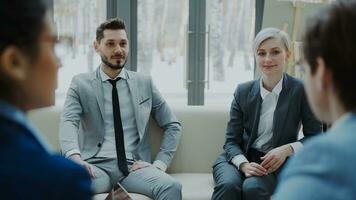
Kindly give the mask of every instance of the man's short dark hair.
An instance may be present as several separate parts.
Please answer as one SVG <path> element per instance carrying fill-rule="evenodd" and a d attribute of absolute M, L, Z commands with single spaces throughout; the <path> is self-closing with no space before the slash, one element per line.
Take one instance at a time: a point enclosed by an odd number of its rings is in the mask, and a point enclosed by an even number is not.
<path fill-rule="evenodd" d="M 126 29 L 125 24 L 123 20 L 119 18 L 112 18 L 104 22 L 97 28 L 96 33 L 96 39 L 99 43 L 104 36 L 104 30 L 108 29 L 111 30 L 124 30 Z"/>
<path fill-rule="evenodd" d="M 339 0 L 324 10 L 320 11 L 317 15 L 310 19 L 304 37 L 304 56 L 310 67 L 311 73 L 315 74 L 317 67 L 316 58 L 321 57 L 325 62 L 326 68 L 331 71 L 336 93 L 343 105 L 348 111 L 352 110 L 356 111 L 356 94 L 355 90 L 356 60 L 356 0 L 343 1 Z"/>
<path fill-rule="evenodd" d="M 1 0 L 0 3 L 0 55 L 7 46 L 13 45 L 25 51 L 26 54 L 30 56 L 32 59 L 36 56 L 38 48 L 38 39 L 43 29 L 44 25 L 44 21 L 46 10 L 46 3 L 42 0 Z"/>

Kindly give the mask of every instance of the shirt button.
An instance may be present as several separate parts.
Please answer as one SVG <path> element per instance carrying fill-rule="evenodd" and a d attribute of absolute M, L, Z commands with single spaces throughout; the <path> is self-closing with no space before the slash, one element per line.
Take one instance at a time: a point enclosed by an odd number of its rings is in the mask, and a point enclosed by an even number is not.
<path fill-rule="evenodd" d="M 99 148 L 103 145 L 101 143 L 98 143 L 97 147 Z"/>

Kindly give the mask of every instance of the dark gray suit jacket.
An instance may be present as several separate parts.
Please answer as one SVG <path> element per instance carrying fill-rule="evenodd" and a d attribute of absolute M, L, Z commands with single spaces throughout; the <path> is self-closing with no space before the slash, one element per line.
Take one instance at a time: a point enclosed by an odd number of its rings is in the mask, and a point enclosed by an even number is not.
<path fill-rule="evenodd" d="M 224 153 L 219 156 L 214 165 L 226 161 L 230 162 L 235 155 L 243 154 L 248 158 L 247 156 L 251 146 L 257 137 L 258 126 L 259 122 L 262 99 L 260 93 L 260 87 L 259 80 L 255 80 L 238 85 L 235 92 L 230 111 L 230 119 L 227 125 L 226 134 L 226 140 L 224 146 Z M 308 104 L 302 82 L 284 73 L 284 75 L 282 90 L 279 96 L 276 108 L 274 113 L 273 128 L 273 135 L 272 139 L 273 147 L 278 147 L 285 144 L 297 141 L 298 133 L 302 123 L 303 125 L 303 132 L 305 137 L 299 141 L 302 142 L 309 137 L 322 132 L 322 123 L 315 118 Z"/>

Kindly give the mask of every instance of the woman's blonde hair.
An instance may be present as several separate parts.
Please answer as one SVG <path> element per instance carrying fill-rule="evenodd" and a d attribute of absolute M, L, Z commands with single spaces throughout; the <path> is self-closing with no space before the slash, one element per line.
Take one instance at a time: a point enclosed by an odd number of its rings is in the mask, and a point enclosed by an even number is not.
<path fill-rule="evenodd" d="M 285 46 L 286 50 L 289 51 L 291 50 L 291 42 L 289 37 L 287 33 L 282 30 L 281 30 L 277 28 L 269 27 L 261 30 L 256 36 L 253 43 L 253 50 L 255 55 L 257 51 L 257 50 L 261 44 L 262 43 L 268 39 L 273 38 L 277 38 L 281 40 Z"/>

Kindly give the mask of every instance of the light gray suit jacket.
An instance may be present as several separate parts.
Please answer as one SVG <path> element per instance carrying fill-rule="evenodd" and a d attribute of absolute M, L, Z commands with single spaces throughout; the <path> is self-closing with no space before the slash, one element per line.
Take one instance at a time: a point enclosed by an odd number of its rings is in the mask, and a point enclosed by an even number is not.
<path fill-rule="evenodd" d="M 62 151 L 65 154 L 72 150 L 79 150 L 81 154 L 82 159 L 86 160 L 95 156 L 99 151 L 104 140 L 104 105 L 103 88 L 99 71 L 99 67 L 95 72 L 80 74 L 74 77 L 68 91 L 63 112 L 61 117 L 60 130 L 60 143 Z M 155 159 L 163 162 L 169 166 L 179 143 L 181 135 L 181 126 L 163 98 L 152 82 L 150 77 L 135 72 L 124 70 L 128 78 L 127 80 L 133 103 L 139 137 L 139 143 L 133 154 L 136 159 L 152 162 L 151 153 L 149 131 L 149 120 L 151 116 L 164 131 L 164 133 L 160 149 Z"/>
<path fill-rule="evenodd" d="M 305 146 L 302 151 L 297 153 L 287 164 L 285 169 L 279 178 L 280 182 L 272 199 L 277 200 L 297 200 L 301 199 L 306 200 L 356 200 L 356 175 L 355 171 L 356 163 L 356 150 L 355 146 L 356 140 L 356 112 L 350 114 L 336 124 L 327 132 L 306 142 Z"/>

